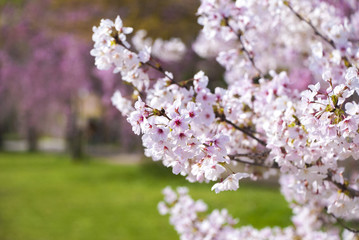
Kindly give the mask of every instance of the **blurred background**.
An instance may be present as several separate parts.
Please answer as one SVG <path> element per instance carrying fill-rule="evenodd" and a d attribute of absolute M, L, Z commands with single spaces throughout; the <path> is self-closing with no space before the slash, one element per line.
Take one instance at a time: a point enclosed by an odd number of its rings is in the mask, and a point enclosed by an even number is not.
<path fill-rule="evenodd" d="M 125 26 L 132 26 L 135 30 L 146 29 L 149 37 L 167 39 L 178 36 L 188 47 L 182 63 L 163 63 L 164 67 L 184 79 L 189 79 L 201 68 L 210 76 L 212 86 L 223 84 L 222 75 L 223 71 L 214 61 L 201 59 L 190 49 L 200 29 L 195 14 L 200 1 L 188 0 L 13 0 L 0 0 L 0 236 L 0 240 L 79 239 L 174 239 L 178 238 L 167 217 L 159 216 L 156 207 L 161 198 L 161 189 L 168 185 L 176 186 L 183 185 L 189 186 L 195 198 L 201 198 L 210 204 L 210 209 L 227 207 L 235 217 L 240 217 L 242 225 L 249 224 L 259 227 L 270 225 L 286 226 L 289 222 L 290 211 L 276 186 L 262 187 L 244 186 L 241 191 L 216 195 L 210 191 L 210 185 L 189 184 L 180 176 L 175 176 L 167 169 L 142 157 L 142 149 L 139 138 L 133 134 L 130 125 L 111 104 L 110 98 L 117 88 L 126 93 L 127 87 L 121 84 L 120 76 L 108 72 L 95 70 L 93 57 L 89 54 L 92 47 L 92 26 L 98 25 L 101 18 L 115 19 L 118 14 L 122 17 Z"/>
<path fill-rule="evenodd" d="M 103 1 L 65 0 L 35 0 L 31 1 L 14 0 L 10 1 L 1 1 L 0 28 L 1 33 L 0 48 L 0 148 L 11 150 L 24 150 L 33 151 L 42 150 L 67 151 L 76 159 L 81 158 L 86 152 L 96 154 L 95 149 L 117 150 L 123 152 L 139 151 L 139 141 L 131 132 L 129 126 L 116 109 L 111 106 L 110 98 L 116 89 L 127 90 L 121 83 L 120 76 L 108 72 L 98 71 L 94 66 L 94 60 L 89 53 L 92 46 L 92 26 L 98 25 L 101 18 L 115 19 L 120 14 L 127 26 L 132 26 L 136 29 L 147 29 L 149 37 L 169 39 L 171 37 L 180 37 L 189 46 L 200 29 L 196 22 L 195 12 L 199 2 L 189 0 L 183 1 L 107 0 Z M 183 76 L 194 74 L 196 67 L 196 57 L 189 47 L 186 56 L 186 64 L 179 67 L 175 64 L 167 64 L 167 68 Z"/>

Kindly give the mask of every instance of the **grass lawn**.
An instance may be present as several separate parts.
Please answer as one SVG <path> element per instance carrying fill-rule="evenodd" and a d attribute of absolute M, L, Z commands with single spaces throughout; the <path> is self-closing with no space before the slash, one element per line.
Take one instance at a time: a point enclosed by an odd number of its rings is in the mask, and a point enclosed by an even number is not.
<path fill-rule="evenodd" d="M 133 166 L 124 166 L 114 165 L 93 161 L 83 164 L 73 164 L 65 155 L 10 153 L 0 153 L 0 240 L 7 240 L 137 240 L 145 240 L 178 239 L 177 234 L 169 223 L 168 216 L 160 216 L 157 210 L 157 204 L 162 198 L 161 190 L 168 185 L 175 187 L 184 185 L 189 187 L 191 195 L 196 199 L 202 198 L 209 206 L 211 210 L 215 208 L 227 208 L 234 217 L 240 219 L 239 226 L 250 224 L 256 227 L 261 228 L 267 225 L 274 226 L 288 226 L 291 213 L 286 202 L 280 194 L 278 189 L 242 183 L 241 188 L 235 192 L 227 192 L 216 194 L 210 191 L 211 185 L 201 184 L 190 184 L 180 176 L 175 176 L 167 169 L 157 164 L 145 164 Z"/>

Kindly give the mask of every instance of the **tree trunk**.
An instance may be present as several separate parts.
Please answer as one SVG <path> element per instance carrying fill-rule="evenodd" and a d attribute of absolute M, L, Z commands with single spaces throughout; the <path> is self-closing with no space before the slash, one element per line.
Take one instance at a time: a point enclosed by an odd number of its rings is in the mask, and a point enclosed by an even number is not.
<path fill-rule="evenodd" d="M 0 151 L 4 150 L 4 139 L 5 129 L 3 125 L 4 124 L 0 124 Z"/>
<path fill-rule="evenodd" d="M 72 112 L 69 117 L 68 121 L 67 136 L 67 147 L 69 152 L 71 156 L 74 161 L 80 161 L 84 159 L 84 133 L 83 129 L 80 128 L 77 123 L 77 119 L 76 114 Z"/>
<path fill-rule="evenodd" d="M 83 130 L 79 128 L 75 129 L 74 129 L 72 138 L 73 136 L 71 147 L 71 155 L 72 159 L 76 161 L 81 160 L 84 158 L 84 147 L 83 134 Z"/>
<path fill-rule="evenodd" d="M 27 131 L 27 147 L 29 152 L 33 152 L 38 151 L 38 133 L 36 129 L 32 127 L 29 127 Z"/>

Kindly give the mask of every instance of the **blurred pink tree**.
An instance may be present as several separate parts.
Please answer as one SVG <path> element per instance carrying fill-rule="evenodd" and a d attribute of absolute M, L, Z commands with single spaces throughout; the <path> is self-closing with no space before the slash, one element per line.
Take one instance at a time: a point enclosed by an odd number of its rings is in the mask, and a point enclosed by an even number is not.
<path fill-rule="evenodd" d="M 66 137 L 69 149 L 74 158 L 82 157 L 86 123 L 84 119 L 79 119 L 79 95 L 84 92 L 92 93 L 100 97 L 105 107 L 103 113 L 103 121 L 108 128 L 109 133 L 114 133 L 111 139 L 119 139 L 120 134 L 126 134 L 126 128 L 119 131 L 110 131 L 119 128 L 119 116 L 111 117 L 119 112 L 111 107 L 106 107 L 110 102 L 110 96 L 107 92 L 111 88 L 111 94 L 115 85 L 115 80 L 106 78 L 103 73 L 99 74 L 94 71 L 93 60 L 89 55 L 90 43 L 79 36 L 69 33 L 71 31 L 56 31 L 51 26 L 63 21 L 65 27 L 78 19 L 87 19 L 92 12 L 91 8 L 78 10 L 68 11 L 65 19 L 61 17 L 61 11 L 53 14 L 46 13 L 43 9 L 50 9 L 51 2 L 46 0 L 25 3 L 22 8 L 8 4 L 1 9 L 0 31 L 2 36 L 7 36 L 0 40 L 0 77 L 0 106 L 1 110 L 0 119 L 0 146 L 4 135 L 11 121 L 20 133 L 27 138 L 28 150 L 32 151 L 37 150 L 39 137 L 49 131 L 45 126 L 50 126 L 50 131 Z M 48 26 L 44 26 L 41 19 L 45 19 L 52 23 Z M 66 132 L 62 133 L 64 122 L 66 122 Z M 99 78 L 104 78 L 104 81 L 99 81 Z M 129 142 L 132 138 L 127 138 Z"/>
<path fill-rule="evenodd" d="M 39 16 L 38 10 L 31 4 L 27 4 L 22 11 L 27 12 L 26 16 L 22 14 L 18 21 L 14 20 L 15 16 L 20 16 L 17 9 L 13 9 L 9 6 L 3 9 L 3 14 L 4 23 L 1 27 L 2 35 L 8 36 L 2 40 L 1 61 L 1 86 L 2 92 L 1 97 L 6 100 L 1 102 L 2 108 L 2 123 L 9 116 L 15 112 L 20 128 L 27 138 L 29 150 L 33 151 L 37 149 L 37 140 L 42 131 L 44 125 L 54 114 L 59 117 L 65 113 L 70 116 L 72 103 L 79 90 L 89 88 L 89 65 L 81 59 L 88 49 L 87 45 L 83 45 L 74 37 L 69 35 L 53 36 L 44 29 L 40 29 L 31 22 Z"/>

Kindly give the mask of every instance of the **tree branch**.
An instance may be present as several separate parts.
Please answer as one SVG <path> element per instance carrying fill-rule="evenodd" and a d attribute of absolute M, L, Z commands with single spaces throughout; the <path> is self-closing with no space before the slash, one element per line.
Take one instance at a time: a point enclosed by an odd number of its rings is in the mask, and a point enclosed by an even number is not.
<path fill-rule="evenodd" d="M 256 153 L 248 153 L 244 154 L 228 155 L 228 156 L 231 160 L 246 164 L 254 166 L 256 166 L 268 168 L 279 169 L 279 168 L 278 164 L 274 162 L 273 164 L 269 166 L 264 163 L 265 160 L 269 153 L 269 151 L 264 151 L 266 152 Z M 247 161 L 240 158 L 241 157 L 247 157 L 253 160 L 254 161 Z"/>
<path fill-rule="evenodd" d="M 246 48 L 242 39 L 243 34 L 240 32 L 236 32 L 229 24 L 228 18 L 224 18 L 225 23 L 231 30 L 233 32 L 236 34 L 241 45 L 241 46 L 240 50 L 243 51 L 251 63 L 253 67 L 258 73 L 260 77 L 262 77 L 264 76 L 261 70 L 257 67 L 255 63 L 254 58 Z"/>
<path fill-rule="evenodd" d="M 265 141 L 258 138 L 252 133 L 246 129 L 238 126 L 232 122 L 230 120 L 226 119 L 224 115 L 221 115 L 220 117 L 221 121 L 225 122 L 230 125 L 237 130 L 252 138 L 253 139 L 254 139 L 263 146 L 265 146 L 268 144 Z"/>
<path fill-rule="evenodd" d="M 339 183 L 333 180 L 333 173 L 332 171 L 328 171 L 328 178 L 324 179 L 332 183 L 337 187 L 344 193 L 348 195 L 350 198 L 359 197 L 359 191 L 348 186 L 348 184 L 344 183 L 345 184 Z"/>
<path fill-rule="evenodd" d="M 171 84 L 175 84 L 179 86 L 180 86 L 179 83 L 176 82 L 173 77 L 170 77 L 159 64 L 156 63 L 156 65 L 151 64 L 150 62 L 145 62 L 147 63 L 142 63 L 152 68 L 161 73 L 168 78 L 171 82 Z"/>
<path fill-rule="evenodd" d="M 171 82 L 171 84 L 175 84 L 179 86 L 180 86 L 174 79 L 174 78 L 169 76 L 164 70 L 160 64 L 155 60 L 156 61 L 155 65 L 154 65 L 149 62 L 143 63 L 141 61 L 141 64 L 144 64 L 152 68 L 161 73 L 168 78 Z M 116 33 L 113 37 L 115 40 L 116 44 L 120 45 L 127 49 L 127 50 L 131 51 L 131 49 L 124 45 L 120 39 L 119 38 L 117 34 Z M 150 59 L 154 60 L 155 59 L 151 56 L 150 55 Z"/>
<path fill-rule="evenodd" d="M 265 164 L 264 162 L 269 153 L 269 151 L 270 150 L 258 153 L 248 153 L 232 155 L 228 155 L 228 156 L 231 160 L 250 165 L 264 167 L 269 168 L 280 169 L 279 165 L 275 162 L 270 166 L 266 165 Z M 336 187 L 350 198 L 359 197 L 359 190 L 354 189 L 348 186 L 348 184 L 344 183 L 344 184 L 336 182 L 332 177 L 333 177 L 333 173 L 332 171 L 328 171 L 328 177 L 323 180 L 325 180 L 330 182 L 336 186 Z M 240 158 L 242 157 L 246 157 L 251 159 L 254 161 L 247 161 Z"/>
<path fill-rule="evenodd" d="M 323 39 L 323 40 L 329 44 L 335 49 L 337 49 L 336 48 L 335 44 L 333 40 L 326 37 L 321 33 L 319 31 L 313 24 L 311 21 L 305 18 L 300 14 L 294 10 L 292 6 L 290 5 L 289 1 L 284 1 L 284 3 L 290 10 L 293 13 L 302 21 L 303 21 L 309 25 L 311 27 L 315 34 L 316 35 Z"/>
<path fill-rule="evenodd" d="M 242 39 L 242 35 L 238 34 L 237 35 L 239 40 L 242 46 L 241 49 L 246 55 L 247 57 L 250 61 L 255 70 L 257 71 L 260 77 L 263 77 L 264 76 L 261 70 L 257 67 L 255 63 L 254 58 L 250 53 L 245 47 L 244 43 Z"/>
<path fill-rule="evenodd" d="M 343 221 L 344 220 L 337 217 L 332 213 L 328 213 L 327 211 L 327 214 L 328 214 L 334 218 L 335 218 L 336 221 L 345 229 L 351 232 L 355 233 L 359 233 L 359 229 L 357 229 L 347 226 L 345 222 Z M 327 208 L 325 208 L 326 212 L 327 210 Z"/>
<path fill-rule="evenodd" d="M 295 14 L 300 20 L 304 22 L 311 27 L 315 34 L 316 35 L 329 44 L 333 49 L 337 49 L 337 47 L 332 39 L 329 38 L 325 36 L 314 26 L 312 22 L 301 15 L 300 13 L 296 12 L 290 4 L 289 1 L 284 1 L 285 6 L 287 6 L 291 12 Z M 342 59 L 346 67 L 355 66 L 358 68 L 356 65 L 351 62 L 347 56 L 342 56 L 341 60 Z M 348 39 L 349 41 L 351 40 L 349 39 Z"/>

